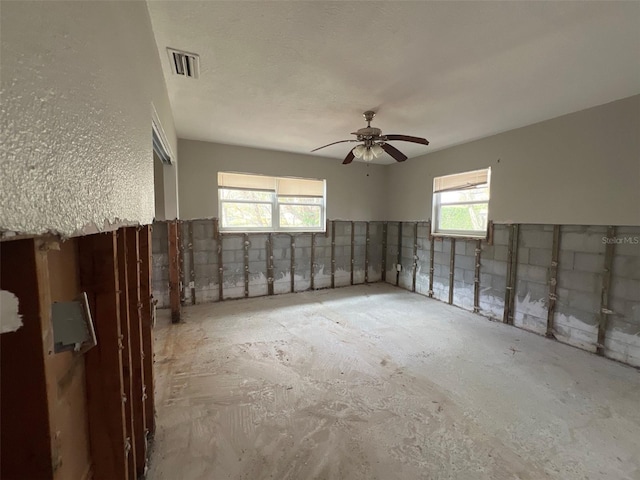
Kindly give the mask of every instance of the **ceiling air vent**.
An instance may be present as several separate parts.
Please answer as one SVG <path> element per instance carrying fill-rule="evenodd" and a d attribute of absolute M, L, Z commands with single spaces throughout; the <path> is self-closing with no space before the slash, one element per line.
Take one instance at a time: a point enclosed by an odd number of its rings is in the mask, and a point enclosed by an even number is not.
<path fill-rule="evenodd" d="M 177 75 L 197 79 L 199 76 L 199 55 L 178 50 L 170 48 L 167 48 L 173 73 Z"/>

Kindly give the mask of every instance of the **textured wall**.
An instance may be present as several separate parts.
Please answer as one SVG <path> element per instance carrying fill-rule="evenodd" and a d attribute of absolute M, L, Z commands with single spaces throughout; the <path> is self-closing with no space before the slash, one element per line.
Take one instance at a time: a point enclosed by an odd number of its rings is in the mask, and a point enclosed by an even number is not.
<path fill-rule="evenodd" d="M 489 218 L 500 223 L 512 223 L 594 225 L 640 225 L 640 115 L 640 95 L 614 102 L 411 159 L 405 163 L 388 166 L 389 185 L 388 206 L 384 219 L 408 221 L 431 218 L 432 187 L 433 177 L 488 167 L 492 168 Z"/>
<path fill-rule="evenodd" d="M 0 138 L 0 189 L 4 199 L 0 206 L 0 229 L 34 234 L 51 231 L 69 235 L 129 222 L 150 223 L 154 215 L 154 192 L 151 135 L 152 101 L 173 148 L 177 152 L 176 137 L 164 80 L 145 2 L 5 2 L 2 6 L 1 29 L 2 111 Z"/>

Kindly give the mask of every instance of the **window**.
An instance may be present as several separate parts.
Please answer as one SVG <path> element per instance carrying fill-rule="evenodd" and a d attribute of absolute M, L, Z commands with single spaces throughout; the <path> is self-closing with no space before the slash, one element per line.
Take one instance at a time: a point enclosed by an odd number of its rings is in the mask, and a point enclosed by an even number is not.
<path fill-rule="evenodd" d="M 222 231 L 325 231 L 325 180 L 265 176 L 225 172 L 218 172 L 218 183 L 219 216 Z"/>
<path fill-rule="evenodd" d="M 484 237 L 487 231 L 488 219 L 488 209 L 490 194 L 490 168 L 486 169 L 434 178 L 433 199 L 433 233 Z"/>

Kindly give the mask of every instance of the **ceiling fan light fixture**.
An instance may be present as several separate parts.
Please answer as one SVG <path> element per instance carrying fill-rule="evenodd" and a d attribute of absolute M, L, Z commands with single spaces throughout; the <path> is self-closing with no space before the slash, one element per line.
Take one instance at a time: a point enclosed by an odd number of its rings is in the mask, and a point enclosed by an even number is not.
<path fill-rule="evenodd" d="M 353 149 L 353 153 L 356 158 L 362 158 L 366 150 L 365 146 L 363 145 L 358 145 Z"/>
<path fill-rule="evenodd" d="M 374 158 L 374 154 L 371 148 L 366 148 L 366 149 L 362 157 L 364 161 L 369 162 L 373 160 Z"/>
<path fill-rule="evenodd" d="M 374 144 L 371 148 L 371 150 L 374 156 L 377 158 L 384 154 L 385 153 L 381 146 L 378 144 Z"/>

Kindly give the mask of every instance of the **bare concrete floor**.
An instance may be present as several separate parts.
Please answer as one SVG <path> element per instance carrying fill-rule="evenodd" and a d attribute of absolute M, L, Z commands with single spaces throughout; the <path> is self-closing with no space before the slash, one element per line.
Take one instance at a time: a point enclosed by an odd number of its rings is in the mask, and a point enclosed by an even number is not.
<path fill-rule="evenodd" d="M 159 324 L 156 342 L 157 433 L 148 478 L 152 480 L 285 479 L 405 480 L 420 479 L 563 479 L 640 479 L 640 375 L 637 370 L 384 284 L 226 302 L 185 308 L 183 325 Z"/>

